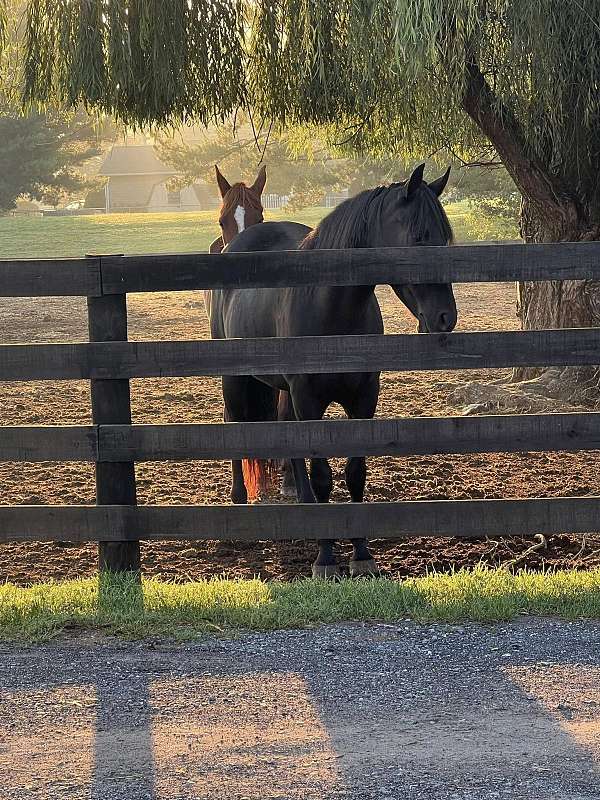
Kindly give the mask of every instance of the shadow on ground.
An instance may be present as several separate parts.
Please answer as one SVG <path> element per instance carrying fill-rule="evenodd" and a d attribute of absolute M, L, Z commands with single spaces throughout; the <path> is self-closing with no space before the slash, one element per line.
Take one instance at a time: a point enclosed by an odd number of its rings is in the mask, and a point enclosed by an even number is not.
<path fill-rule="evenodd" d="M 600 624 L 528 620 L 499 626 L 451 625 L 338 625 L 314 630 L 245 635 L 235 640 L 210 639 L 181 646 L 163 642 L 131 643 L 82 638 L 36 647 L 3 646 L 0 652 L 0 783 L 3 799 L 192 800 L 331 798 L 514 798 L 582 800 L 600 797 Z"/>

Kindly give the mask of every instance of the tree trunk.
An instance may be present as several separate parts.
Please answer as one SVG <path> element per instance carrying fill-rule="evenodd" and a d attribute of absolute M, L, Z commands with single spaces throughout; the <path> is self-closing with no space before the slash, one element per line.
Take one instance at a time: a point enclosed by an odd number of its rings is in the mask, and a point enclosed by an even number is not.
<path fill-rule="evenodd" d="M 557 281 L 520 283 L 517 287 L 517 312 L 524 330 L 594 327 L 600 326 L 600 282 L 587 281 Z M 521 216 L 521 235 L 527 243 L 600 240 L 600 224 L 579 223 L 565 226 L 563 218 L 559 231 L 555 223 L 555 218 L 544 218 L 531 201 L 523 200 Z M 552 369 L 552 382 L 556 393 L 561 392 L 563 399 L 578 402 L 599 402 L 600 367 Z M 520 368 L 514 371 L 514 380 L 544 379 L 545 370 Z"/>
<path fill-rule="evenodd" d="M 600 209 L 587 207 L 583 197 L 577 195 L 578 176 L 556 175 L 556 169 L 533 155 L 534 148 L 528 147 L 525 134 L 511 110 L 501 105 L 474 59 L 467 54 L 465 93 L 463 99 L 464 110 L 492 143 L 523 198 L 521 214 L 521 235 L 527 243 L 600 240 Z M 517 312 L 524 329 L 600 327 L 600 283 L 590 281 L 519 283 L 517 290 Z M 600 367 L 550 369 L 546 370 L 520 369 L 514 371 L 514 381 L 537 380 L 536 391 L 570 402 L 599 404 L 600 398 Z M 595 176 L 599 171 L 590 162 L 588 173 Z"/>

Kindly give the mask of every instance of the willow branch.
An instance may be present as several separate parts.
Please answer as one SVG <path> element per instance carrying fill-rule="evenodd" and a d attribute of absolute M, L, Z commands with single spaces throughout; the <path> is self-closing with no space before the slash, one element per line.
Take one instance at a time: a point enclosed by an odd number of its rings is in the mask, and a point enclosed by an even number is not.
<path fill-rule="evenodd" d="M 511 111 L 498 100 L 475 61 L 469 60 L 466 66 L 467 76 L 466 87 L 462 103 L 465 111 L 489 139 L 521 193 L 539 207 L 547 214 L 569 227 L 577 222 L 578 214 L 577 205 L 557 179 L 551 178 L 540 163 L 529 155 L 517 121 Z"/>

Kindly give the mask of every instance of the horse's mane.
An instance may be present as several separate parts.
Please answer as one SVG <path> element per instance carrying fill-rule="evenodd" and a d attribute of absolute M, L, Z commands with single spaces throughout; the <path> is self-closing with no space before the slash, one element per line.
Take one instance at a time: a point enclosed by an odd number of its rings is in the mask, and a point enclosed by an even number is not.
<path fill-rule="evenodd" d="M 263 210 L 260 196 L 244 183 L 235 183 L 226 194 L 220 211 L 220 219 L 224 218 L 229 213 L 234 212 L 239 205 L 246 208 L 250 207 L 259 211 Z"/>
<path fill-rule="evenodd" d="M 340 204 L 318 224 L 300 245 L 300 249 L 339 249 L 369 247 L 372 240 L 372 233 L 382 221 L 382 208 L 385 200 L 391 192 L 397 192 L 404 186 L 403 182 L 364 191 Z M 437 224 L 444 239 L 452 244 L 453 239 L 452 228 L 444 210 L 433 192 L 425 182 L 405 207 L 405 217 L 403 221 L 409 232 L 417 236 L 428 223 Z"/>

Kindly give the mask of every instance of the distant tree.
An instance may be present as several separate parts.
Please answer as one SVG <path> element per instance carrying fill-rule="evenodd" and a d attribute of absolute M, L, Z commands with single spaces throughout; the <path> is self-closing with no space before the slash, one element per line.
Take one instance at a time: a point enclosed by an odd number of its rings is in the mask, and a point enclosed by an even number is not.
<path fill-rule="evenodd" d="M 375 158 L 348 154 L 325 145 L 322 137 L 317 139 L 319 132 L 312 132 L 309 139 L 306 131 L 291 130 L 285 133 L 254 134 L 246 127 L 234 129 L 232 125 L 225 125 L 209 131 L 199 142 L 187 143 L 177 138 L 165 138 L 160 140 L 157 147 L 161 160 L 177 170 L 178 176 L 171 181 L 173 187 L 188 185 L 199 179 L 213 180 L 213 170 L 216 163 L 235 178 L 253 175 L 260 160 L 264 159 L 268 166 L 268 192 L 290 196 L 290 208 L 296 209 L 321 203 L 325 193 L 348 189 L 351 194 L 387 181 L 398 180 L 402 177 L 404 164 L 397 158 Z"/>
<path fill-rule="evenodd" d="M 9 109 L 0 112 L 0 211 L 6 211 L 14 208 L 18 198 L 22 196 L 56 205 L 63 199 L 82 194 L 88 184 L 88 179 L 77 169 L 85 162 L 101 152 L 86 116 L 35 114 L 24 117 Z"/>
<path fill-rule="evenodd" d="M 325 192 L 347 186 L 347 177 L 341 164 L 330 157 L 326 150 L 321 149 L 311 155 L 295 152 L 293 144 L 288 137 L 275 134 L 255 136 L 251 134 L 236 135 L 232 126 L 224 126 L 215 130 L 198 142 L 190 144 L 174 139 L 162 139 L 157 147 L 161 160 L 177 170 L 178 176 L 170 182 L 175 186 L 188 185 L 200 179 L 213 181 L 214 165 L 218 163 L 235 180 L 252 175 L 256 170 L 258 162 L 263 158 L 269 166 L 267 191 L 290 197 L 290 206 L 296 209 L 320 203 Z"/>
<path fill-rule="evenodd" d="M 485 168 L 476 168 L 467 169 L 463 180 L 459 179 L 455 187 L 455 196 L 457 200 L 466 199 L 473 208 L 490 219 L 500 217 L 504 220 L 518 226 L 521 204 L 521 197 L 508 173 L 503 167 Z"/>
<path fill-rule="evenodd" d="M 106 200 L 105 195 L 105 187 L 98 182 L 94 181 L 90 189 L 85 196 L 84 207 L 89 208 L 104 208 Z"/>
<path fill-rule="evenodd" d="M 85 112 L 66 109 L 24 114 L 21 106 L 23 46 L 24 45 L 27 0 L 4 0 L 4 13 L 1 17 L 0 36 L 4 45 L 0 55 L 0 213 L 14 208 L 20 196 L 57 205 L 61 200 L 82 194 L 88 182 L 79 169 L 89 158 L 100 153 L 98 129 Z"/>

